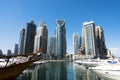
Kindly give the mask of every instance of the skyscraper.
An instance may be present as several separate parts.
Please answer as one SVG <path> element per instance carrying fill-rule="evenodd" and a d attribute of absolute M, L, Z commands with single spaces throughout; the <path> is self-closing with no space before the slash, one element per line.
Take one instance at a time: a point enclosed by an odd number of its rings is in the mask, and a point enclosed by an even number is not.
<path fill-rule="evenodd" d="M 79 37 L 78 33 L 74 33 L 73 36 L 73 44 L 74 50 L 74 54 L 77 54 L 78 53 L 79 45 Z"/>
<path fill-rule="evenodd" d="M 89 22 L 85 22 L 83 23 L 82 34 L 82 42 L 81 49 L 80 50 L 87 56 L 85 57 L 90 58 L 96 56 L 97 52 L 96 51 L 96 41 L 95 30 L 95 26 L 93 21 Z M 83 50 L 84 51 L 82 51 L 82 50 Z"/>
<path fill-rule="evenodd" d="M 14 53 L 16 56 L 18 53 L 18 44 L 15 44 Z"/>
<path fill-rule="evenodd" d="M 12 55 L 12 53 L 10 49 L 7 50 L 7 53 L 8 57 L 10 55 Z"/>
<path fill-rule="evenodd" d="M 98 26 L 95 28 L 96 32 L 96 37 L 97 51 L 98 55 L 102 57 L 107 55 L 107 53 L 106 55 L 107 51 L 105 43 L 104 32 L 102 28 L 103 27 Z"/>
<path fill-rule="evenodd" d="M 23 27 L 20 32 L 20 35 L 18 48 L 18 54 L 23 54 L 24 45 L 25 33 L 25 29 Z"/>
<path fill-rule="evenodd" d="M 26 54 L 33 53 L 34 47 L 34 39 L 36 32 L 36 26 L 32 20 L 29 24 L 28 22 L 27 25 L 25 33 L 24 46 L 24 48 L 23 53 Z"/>
<path fill-rule="evenodd" d="M 55 38 L 51 36 L 49 36 L 48 41 L 47 49 L 47 53 L 52 56 L 53 55 L 55 55 Z"/>
<path fill-rule="evenodd" d="M 66 55 L 66 35 L 65 22 L 64 20 L 57 20 L 56 23 L 55 36 L 55 51 L 56 55 L 55 53 L 56 56 L 61 58 L 64 57 L 65 53 Z"/>
<path fill-rule="evenodd" d="M 0 56 L 4 54 L 3 53 L 1 49 L 0 52 Z"/>
<path fill-rule="evenodd" d="M 35 38 L 34 50 L 35 54 L 40 48 L 44 49 L 45 54 L 47 51 L 47 43 L 48 35 L 48 31 L 46 26 L 42 21 L 40 24 L 36 35 Z"/>
<path fill-rule="evenodd" d="M 82 39 L 80 35 L 78 41 L 78 48 L 80 49 L 82 43 Z"/>

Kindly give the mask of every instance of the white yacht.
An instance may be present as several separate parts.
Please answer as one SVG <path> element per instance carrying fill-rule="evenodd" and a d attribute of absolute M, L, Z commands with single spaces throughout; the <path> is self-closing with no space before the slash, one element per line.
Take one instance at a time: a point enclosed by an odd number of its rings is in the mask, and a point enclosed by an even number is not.
<path fill-rule="evenodd" d="M 81 65 L 84 65 L 86 67 L 94 67 L 98 66 L 101 62 L 101 60 L 99 59 L 86 59 L 82 60 L 77 60 L 73 62 L 77 63 Z"/>
<path fill-rule="evenodd" d="M 112 71 L 100 70 L 90 70 L 93 72 L 98 76 L 104 78 L 102 79 L 113 80 L 120 80 L 120 71 Z"/>
<path fill-rule="evenodd" d="M 105 61 L 98 66 L 94 67 L 90 67 L 89 69 L 96 74 L 101 77 L 104 77 L 109 78 L 113 80 L 120 80 L 120 62 L 119 61 L 111 60 L 107 60 Z"/>

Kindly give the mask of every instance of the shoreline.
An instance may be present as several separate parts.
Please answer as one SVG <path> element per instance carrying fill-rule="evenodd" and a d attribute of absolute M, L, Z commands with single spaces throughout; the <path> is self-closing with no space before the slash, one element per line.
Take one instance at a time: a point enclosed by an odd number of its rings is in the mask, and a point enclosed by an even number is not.
<path fill-rule="evenodd" d="M 67 62 L 72 60 L 47 60 L 47 62 L 61 62 L 66 61 Z"/>

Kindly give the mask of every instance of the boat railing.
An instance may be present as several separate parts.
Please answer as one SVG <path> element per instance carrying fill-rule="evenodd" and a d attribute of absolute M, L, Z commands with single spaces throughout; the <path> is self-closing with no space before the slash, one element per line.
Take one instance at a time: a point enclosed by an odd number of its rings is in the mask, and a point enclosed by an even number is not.
<path fill-rule="evenodd" d="M 1 65 L 0 63 L 0 68 L 2 68 L 16 64 L 22 63 L 32 60 L 36 59 L 40 57 L 42 58 L 40 55 L 42 54 L 38 53 L 40 54 L 36 53 L 31 53 L 33 54 L 29 53 L 31 54 L 26 54 L 16 55 L 12 55 L 6 56 L 4 55 L 0 56 L 1 62 L 3 60 L 5 61 L 1 63 L 4 63 Z"/>

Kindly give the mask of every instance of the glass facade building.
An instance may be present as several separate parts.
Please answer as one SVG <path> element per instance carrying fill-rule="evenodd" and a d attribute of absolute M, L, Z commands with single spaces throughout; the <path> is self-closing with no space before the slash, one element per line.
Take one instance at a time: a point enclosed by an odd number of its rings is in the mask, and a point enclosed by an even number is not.
<path fill-rule="evenodd" d="M 52 56 L 53 55 L 55 55 L 55 38 L 50 36 L 49 35 L 47 48 L 47 53 Z"/>
<path fill-rule="evenodd" d="M 27 25 L 25 33 L 24 46 L 24 48 L 23 53 L 26 54 L 33 53 L 34 49 L 34 38 L 36 34 L 36 26 L 32 20 L 29 24 L 28 22 Z"/>
<path fill-rule="evenodd" d="M 7 52 L 7 56 L 12 55 L 12 53 L 10 49 L 8 49 Z"/>
<path fill-rule="evenodd" d="M 20 32 L 20 35 L 18 48 L 18 54 L 23 54 L 24 44 L 25 33 L 25 29 L 23 27 Z"/>
<path fill-rule="evenodd" d="M 83 37 L 79 36 L 78 45 L 79 50 L 80 49 L 82 42 L 82 38 Z"/>
<path fill-rule="evenodd" d="M 79 45 L 79 37 L 78 33 L 74 33 L 73 36 L 73 44 L 74 50 L 74 54 L 77 54 L 78 53 Z"/>
<path fill-rule="evenodd" d="M 2 50 L 0 50 L 0 56 L 4 55 L 3 54 Z"/>
<path fill-rule="evenodd" d="M 18 44 L 15 44 L 14 53 L 16 56 L 18 53 Z"/>
<path fill-rule="evenodd" d="M 84 22 L 83 25 L 83 34 L 84 40 L 85 44 L 84 42 L 85 48 L 85 52 L 86 56 L 92 57 L 96 56 L 96 41 L 95 30 L 95 26 L 93 21 L 89 22 Z"/>
<path fill-rule="evenodd" d="M 105 57 L 107 54 L 107 49 L 105 43 L 104 31 L 103 30 L 101 26 L 98 26 L 95 28 L 96 32 L 96 40 L 97 44 L 96 42 L 97 46 L 97 50 L 98 56 Z"/>
<path fill-rule="evenodd" d="M 57 20 L 56 23 L 55 36 L 55 53 L 57 54 L 54 54 L 58 57 L 64 57 L 64 56 L 66 53 L 66 35 L 65 22 L 64 20 Z"/>

